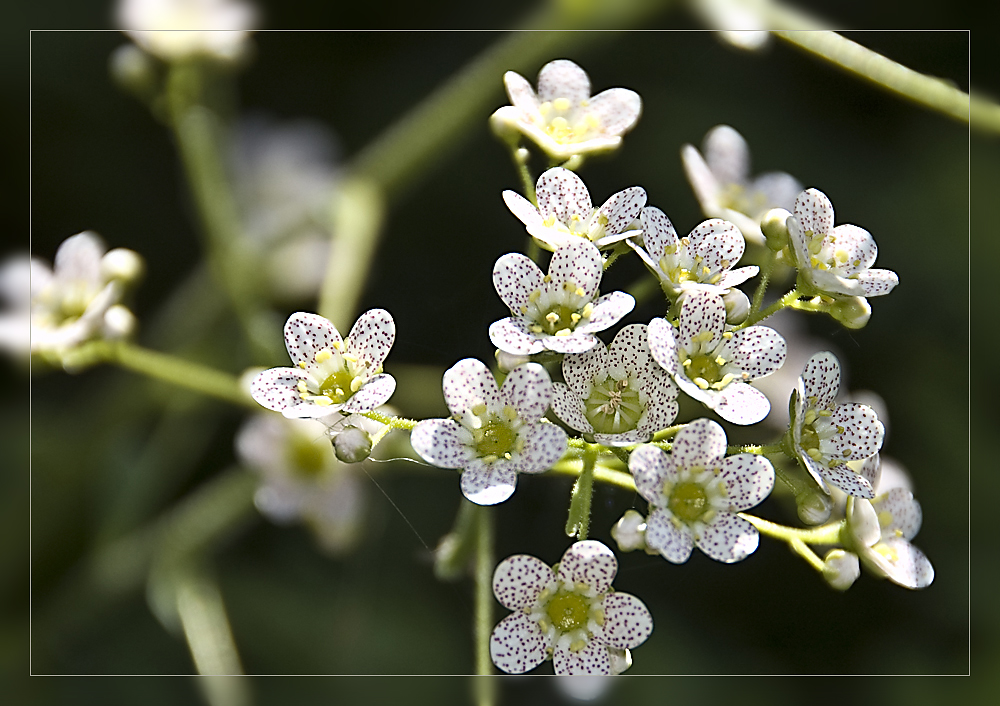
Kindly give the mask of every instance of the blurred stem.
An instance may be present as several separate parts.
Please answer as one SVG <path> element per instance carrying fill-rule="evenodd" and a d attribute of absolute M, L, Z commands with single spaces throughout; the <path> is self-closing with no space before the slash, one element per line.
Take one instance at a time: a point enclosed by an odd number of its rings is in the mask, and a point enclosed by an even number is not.
<path fill-rule="evenodd" d="M 780 442 L 775 444 L 765 445 L 732 445 L 727 447 L 727 453 L 731 454 L 748 453 L 762 455 L 783 452 L 783 447 Z"/>
<path fill-rule="evenodd" d="M 634 480 L 631 474 L 595 464 L 592 470 L 593 479 L 606 484 L 613 485 L 634 492 L 636 491 Z M 581 476 L 583 472 L 583 459 L 571 458 L 564 458 L 551 467 L 550 472 L 559 475 Z"/>
<path fill-rule="evenodd" d="M 537 208 L 537 197 L 535 189 L 535 182 L 531 174 L 527 164 L 529 156 L 527 150 L 522 150 L 516 142 L 507 144 L 511 152 L 511 156 L 519 175 L 524 193 L 524 197 L 529 201 Z"/>
<path fill-rule="evenodd" d="M 434 573 L 439 580 L 454 580 L 467 574 L 473 554 L 477 551 L 480 531 L 478 511 L 479 506 L 463 498 L 451 531 L 442 538 L 435 552 Z"/>
<path fill-rule="evenodd" d="M 490 638 L 494 627 L 492 578 L 495 566 L 494 551 L 494 524 L 491 508 L 480 506 L 475 509 L 478 522 L 475 581 L 475 593 L 476 673 L 482 677 L 493 674 L 493 666 L 490 651 Z M 495 702 L 495 680 L 480 678 L 476 683 L 479 706 L 492 706 Z"/>
<path fill-rule="evenodd" d="M 197 672 L 202 675 L 238 675 L 243 673 L 237 650 L 218 585 L 199 560 L 178 569 L 175 581 L 176 608 Z M 209 688 L 209 694 L 217 688 L 221 698 L 209 699 L 214 706 L 248 703 L 246 696 L 239 698 L 240 687 L 233 687 L 243 682 L 233 680 L 218 682 L 219 687 Z"/>
<path fill-rule="evenodd" d="M 739 516 L 753 524 L 760 533 L 790 543 L 794 540 L 808 544 L 839 544 L 841 531 L 847 520 L 834 521 L 821 526 L 808 529 L 793 528 L 768 521 L 746 513 L 739 513 Z"/>
<path fill-rule="evenodd" d="M 567 536 L 574 537 L 579 541 L 585 540 L 588 536 L 595 467 L 599 448 L 596 444 L 585 444 L 581 471 L 572 490 L 571 500 L 565 530 Z"/>

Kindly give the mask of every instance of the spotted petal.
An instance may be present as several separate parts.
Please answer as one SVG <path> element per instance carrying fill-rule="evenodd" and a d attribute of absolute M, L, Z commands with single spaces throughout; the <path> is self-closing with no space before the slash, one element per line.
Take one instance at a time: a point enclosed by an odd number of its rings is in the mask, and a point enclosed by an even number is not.
<path fill-rule="evenodd" d="M 538 98 L 542 101 L 550 101 L 560 98 L 566 98 L 574 105 L 587 100 L 590 96 L 590 81 L 586 72 L 579 66 L 570 60 L 560 59 L 549 62 L 540 70 L 537 81 L 537 89 Z"/>
<path fill-rule="evenodd" d="M 741 185 L 746 183 L 750 172 L 750 157 L 749 148 L 746 141 L 739 132 L 727 125 L 720 125 L 711 129 L 706 135 L 703 142 L 703 150 L 707 164 L 719 182 L 726 185 L 732 184 Z"/>
<path fill-rule="evenodd" d="M 696 538 L 696 544 L 706 555 L 720 562 L 731 563 L 743 560 L 757 549 L 759 542 L 758 530 L 746 520 L 733 514 L 719 513 L 707 523 L 700 537 Z"/>
<path fill-rule="evenodd" d="M 884 540 L 862 554 L 862 558 L 876 567 L 878 571 L 895 583 L 910 589 L 926 588 L 934 581 L 934 567 L 921 550 L 900 537 L 892 537 Z"/>
<path fill-rule="evenodd" d="M 549 266 L 549 275 L 553 283 L 571 282 L 578 288 L 582 289 L 586 298 L 591 298 L 596 295 L 603 273 L 602 257 L 597 247 L 585 239 L 577 238 L 572 242 L 560 248 L 553 254 Z"/>
<path fill-rule="evenodd" d="M 677 564 L 685 563 L 689 558 L 692 552 L 694 544 L 693 534 L 686 524 L 675 525 L 669 510 L 657 509 L 648 518 L 645 536 L 646 542 L 649 547 L 658 551 L 666 559 L 672 563 Z"/>
<path fill-rule="evenodd" d="M 610 586 L 618 570 L 618 563 L 612 551 L 601 542 L 594 540 L 585 540 L 574 543 L 564 554 L 559 564 L 558 571 L 558 580 L 586 584 L 598 593 L 605 593 Z"/>
<path fill-rule="evenodd" d="M 582 353 L 601 343 L 597 337 L 582 330 L 582 326 L 577 329 L 571 336 L 544 336 L 541 340 L 544 348 L 558 353 L 573 354 Z"/>
<path fill-rule="evenodd" d="M 922 521 L 922 511 L 920 505 L 913 497 L 911 492 L 902 488 L 894 488 L 872 501 L 873 506 L 878 514 L 883 537 L 899 536 L 907 540 L 912 539 L 919 531 Z"/>
<path fill-rule="evenodd" d="M 721 297 L 711 292 L 695 291 L 686 295 L 681 306 L 679 329 L 677 339 L 679 345 L 683 347 L 689 347 L 694 336 L 704 336 L 706 332 L 710 332 L 710 336 L 702 341 L 702 350 L 712 350 L 722 339 L 722 334 L 725 329 L 725 306 Z"/>
<path fill-rule="evenodd" d="M 873 455 L 881 449 L 884 437 L 884 427 L 871 407 L 856 403 L 838 404 L 829 418 L 831 423 L 844 429 L 843 433 L 835 435 L 831 440 L 835 446 L 838 459 L 863 459 Z"/>
<path fill-rule="evenodd" d="M 898 276 L 895 272 L 885 269 L 870 269 L 858 274 L 857 278 L 860 283 L 866 297 L 881 296 L 889 293 L 898 283 Z"/>
<path fill-rule="evenodd" d="M 642 104 L 640 96 L 632 90 L 621 88 L 607 89 L 590 99 L 587 111 L 599 122 L 601 132 L 606 135 L 620 135 L 631 129 L 639 119 L 642 109 Z"/>
<path fill-rule="evenodd" d="M 275 411 L 280 411 L 302 402 L 297 387 L 298 381 L 308 377 L 303 370 L 296 368 L 273 368 L 262 372 L 255 377 L 251 384 L 251 396 L 259 404 L 268 409 Z"/>
<path fill-rule="evenodd" d="M 547 655 L 546 650 L 547 642 L 537 623 L 523 613 L 517 612 L 506 617 L 494 628 L 490 641 L 490 653 L 494 664 L 503 671 L 510 674 L 522 674 L 536 667 L 544 661 Z"/>
<path fill-rule="evenodd" d="M 828 238 L 837 254 L 837 261 L 846 263 L 838 268 L 846 277 L 868 269 L 874 262 L 877 256 L 877 246 L 871 234 L 866 230 L 858 226 L 849 224 L 844 224 L 834 228 Z"/>
<path fill-rule="evenodd" d="M 753 326 L 734 332 L 732 337 L 722 348 L 721 355 L 730 361 L 742 371 L 749 374 L 749 380 L 755 380 L 771 374 L 783 365 L 787 352 L 787 346 L 783 336 L 773 329 L 765 326 Z"/>
<path fill-rule="evenodd" d="M 605 231 L 611 236 L 616 236 L 626 230 L 639 216 L 647 199 L 647 195 L 644 189 L 638 186 L 625 189 L 613 195 L 600 207 L 599 211 L 609 219 Z M 606 244 L 623 238 L 625 236 L 601 238 L 601 243 Z"/>
<path fill-rule="evenodd" d="M 333 350 L 335 346 L 342 343 L 342 337 L 330 321 L 316 314 L 304 312 L 296 312 L 290 316 L 284 327 L 284 336 L 286 347 L 292 362 L 296 364 L 303 363 L 309 364 L 315 362 L 315 354 L 324 349 Z"/>
<path fill-rule="evenodd" d="M 649 399 L 644 416 L 640 418 L 637 429 L 644 433 L 654 433 L 670 426 L 676 419 L 679 409 L 677 401 L 678 389 L 672 380 L 665 374 L 650 379 L 644 384 L 643 389 Z"/>
<path fill-rule="evenodd" d="M 593 302 L 593 309 L 589 320 L 576 328 L 576 332 L 591 333 L 605 330 L 616 323 L 633 309 L 635 305 L 635 299 L 625 292 L 615 291 L 600 297 Z"/>
<path fill-rule="evenodd" d="M 546 471 L 561 459 L 567 447 L 567 434 L 562 428 L 554 424 L 546 423 L 537 423 L 521 428 L 520 436 L 523 446 L 519 454 L 517 463 L 518 471 L 526 473 L 538 473 Z"/>
<path fill-rule="evenodd" d="M 593 433 L 593 428 L 585 414 L 583 401 L 580 394 L 569 388 L 563 383 L 553 383 L 552 409 L 555 415 L 563 422 L 576 431 L 587 433 Z M 601 348 L 600 345 L 594 348 Z"/>
<path fill-rule="evenodd" d="M 556 674 L 561 676 L 574 675 L 611 675 L 611 661 L 607 646 L 595 640 L 591 640 L 584 648 L 576 652 L 559 647 L 555 648 L 553 656 L 553 667 Z"/>
<path fill-rule="evenodd" d="M 545 347 L 541 338 L 528 330 L 528 324 L 521 319 L 509 317 L 495 322 L 489 327 L 489 336 L 492 343 L 501 350 L 516 355 L 531 355 L 542 351 Z"/>
<path fill-rule="evenodd" d="M 395 380 L 390 374 L 379 374 L 368 380 L 343 406 L 343 411 L 348 414 L 357 414 L 370 411 L 387 402 L 394 392 L 396 384 Z"/>
<path fill-rule="evenodd" d="M 628 463 L 630 472 L 634 478 L 637 490 L 647 502 L 654 506 L 659 507 L 665 506 L 667 502 L 663 491 L 665 482 L 674 480 L 677 474 L 676 465 L 670 461 L 666 453 L 658 447 L 650 444 L 640 446 L 633 450 L 629 457 Z"/>
<path fill-rule="evenodd" d="M 594 210 L 589 192 L 581 178 L 573 172 L 563 168 L 557 167 L 548 170 L 539 177 L 536 186 L 536 196 L 540 213 L 544 219 L 553 216 L 562 223 L 568 224 L 572 216 L 577 215 L 588 219 Z"/>
<path fill-rule="evenodd" d="M 512 105 L 518 108 L 528 117 L 538 114 L 539 102 L 534 90 L 526 79 L 516 72 L 509 71 L 504 74 L 505 88 Z"/>
<path fill-rule="evenodd" d="M 679 363 L 675 329 L 669 322 L 662 318 L 655 318 L 650 321 L 648 328 L 648 343 L 651 355 L 661 367 L 671 374 L 676 374 Z"/>
<path fill-rule="evenodd" d="M 880 455 L 876 453 L 863 461 L 859 470 L 860 475 L 865 478 L 869 482 L 873 489 L 878 489 L 882 478 L 882 465 Z"/>
<path fill-rule="evenodd" d="M 508 374 L 500 390 L 500 396 L 507 403 L 514 407 L 520 418 L 526 421 L 535 421 L 545 415 L 551 403 L 552 398 L 550 377 L 545 368 L 536 363 L 529 363 L 516 368 Z"/>
<path fill-rule="evenodd" d="M 816 189 L 807 189 L 796 198 L 794 213 L 803 234 L 807 232 L 826 235 L 833 230 L 834 214 L 832 204 L 826 195 Z"/>
<path fill-rule="evenodd" d="M 807 402 L 819 409 L 831 409 L 834 405 L 835 400 L 840 388 L 840 370 L 838 361 L 832 353 L 826 351 L 815 354 L 807 361 L 801 376 L 803 383 L 803 391 L 806 398 L 816 398 L 815 402 Z"/>
<path fill-rule="evenodd" d="M 541 288 L 543 281 L 542 271 L 527 257 L 519 253 L 509 253 L 499 258 L 494 266 L 492 275 L 495 288 L 503 302 L 515 315 L 519 314 L 522 307 L 528 305 L 530 293 Z"/>
<path fill-rule="evenodd" d="M 680 242 L 672 222 L 660 208 L 646 206 L 648 207 L 643 208 L 640 217 L 640 221 L 643 233 L 643 244 L 652 261 L 652 266 L 656 267 L 668 248 L 676 248 Z"/>
<path fill-rule="evenodd" d="M 369 363 L 369 369 L 373 370 L 379 368 L 386 358 L 395 340 L 395 326 L 392 316 L 386 311 L 382 309 L 372 309 L 361 315 L 352 328 L 346 344 L 347 352 Z"/>
<path fill-rule="evenodd" d="M 706 418 L 700 418 L 693 421 L 683 428 L 674 438 L 671 451 L 671 458 L 678 468 L 690 468 L 696 466 L 711 468 L 718 467 L 727 450 L 727 440 L 725 432 L 719 424 Z"/>
<path fill-rule="evenodd" d="M 541 592 L 554 577 L 551 567 L 536 557 L 525 555 L 516 555 L 504 559 L 495 569 L 492 582 L 493 590 L 498 601 L 509 610 L 516 611 L 531 605 L 535 602 Z"/>
<path fill-rule="evenodd" d="M 595 375 L 607 369 L 610 359 L 608 349 L 602 345 L 598 345 L 584 353 L 564 356 L 562 363 L 562 370 L 564 379 L 569 387 L 580 396 L 585 398 L 589 396 L 591 392 Z"/>
<path fill-rule="evenodd" d="M 720 476 L 726 486 L 731 512 L 739 512 L 752 508 L 764 501 L 773 489 L 775 476 L 771 462 L 762 456 L 753 454 L 738 454 L 724 459 L 722 463 L 722 471 Z"/>
<path fill-rule="evenodd" d="M 716 218 L 712 218 L 701 223 L 693 229 L 688 237 L 690 251 L 711 274 L 729 269 L 739 261 L 745 249 L 745 240 L 739 228 L 731 222 Z M 696 274 L 702 279 L 708 274 L 700 271 Z"/>
<path fill-rule="evenodd" d="M 471 445 L 473 440 L 471 434 L 460 424 L 452 419 L 428 419 L 419 422 L 410 433 L 410 443 L 415 452 L 428 462 L 438 467 L 456 469 L 465 467 L 476 455 Z"/>
<path fill-rule="evenodd" d="M 734 424 L 745 425 L 754 424 L 764 419 L 770 411 L 770 403 L 765 394 L 745 382 L 733 382 L 717 393 L 711 394 L 710 406 L 720 417 Z"/>
<path fill-rule="evenodd" d="M 827 469 L 817 465 L 819 473 L 832 485 L 850 495 L 865 499 L 871 499 L 876 496 L 869 480 L 851 470 L 846 464 L 832 465 Z"/>
<path fill-rule="evenodd" d="M 446 403 L 452 414 L 461 414 L 480 404 L 485 404 L 490 410 L 498 410 L 500 406 L 500 397 L 497 385 L 492 373 L 480 360 L 468 358 L 458 362 L 445 372 L 443 379 L 443 390 Z"/>
<path fill-rule="evenodd" d="M 630 371 L 635 372 L 639 378 L 648 376 L 655 364 L 649 353 L 647 341 L 647 326 L 643 324 L 630 324 L 619 330 L 608 349 L 609 365 L 622 373 Z"/>
<path fill-rule="evenodd" d="M 516 482 L 516 470 L 501 459 L 492 463 L 486 463 L 479 459 L 473 459 L 467 465 L 461 476 L 460 483 L 461 490 L 464 496 L 473 503 L 486 506 L 497 504 L 506 500 L 514 493 Z"/>

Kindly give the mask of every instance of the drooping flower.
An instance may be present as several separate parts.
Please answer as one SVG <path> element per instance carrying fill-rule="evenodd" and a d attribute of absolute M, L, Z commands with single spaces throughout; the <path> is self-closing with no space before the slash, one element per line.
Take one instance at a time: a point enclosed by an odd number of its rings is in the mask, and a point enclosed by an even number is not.
<path fill-rule="evenodd" d="M 85 342 L 96 338 L 115 339 L 132 334 L 136 320 L 130 311 L 120 303 L 128 284 L 139 279 L 144 266 L 141 257 L 132 250 L 119 248 L 108 251 L 98 235 L 86 230 L 65 240 L 57 250 L 53 269 L 37 258 L 30 261 L 30 286 L 31 352 L 56 357 Z"/>
<path fill-rule="evenodd" d="M 496 129 L 516 131 L 533 141 L 554 160 L 563 161 L 575 156 L 614 150 L 620 146 L 623 134 L 633 127 L 641 113 L 642 103 L 638 94 L 625 88 L 610 88 L 591 98 L 590 80 L 585 71 L 572 61 L 563 59 L 550 62 L 539 71 L 536 93 L 527 80 L 511 70 L 504 75 L 504 82 L 511 105 L 498 109 L 491 119 Z"/>
<path fill-rule="evenodd" d="M 782 172 L 769 172 L 750 178 L 750 155 L 748 145 L 739 132 L 727 125 L 720 125 L 711 129 L 705 136 L 701 152 L 689 144 L 682 147 L 682 159 L 687 177 L 706 216 L 722 218 L 736 224 L 750 242 L 764 244 L 764 239 L 760 226 L 760 219 L 771 208 L 785 208 L 790 210 L 802 186 L 794 177 Z"/>
<path fill-rule="evenodd" d="M 179 61 L 200 56 L 228 61 L 240 58 L 246 52 L 249 35 L 256 21 L 256 9 L 242 0 L 120 0 L 117 9 L 117 23 L 144 50 L 167 61 Z"/>
<path fill-rule="evenodd" d="M 651 506 L 645 529 L 645 544 L 673 563 L 685 563 L 695 546 L 715 560 L 727 563 L 740 561 L 756 550 L 759 540 L 757 528 L 736 514 L 762 503 L 774 486 L 774 472 L 770 462 L 762 456 L 746 453 L 726 457 L 727 439 L 722 427 L 709 419 L 696 419 L 675 435 L 670 454 L 653 445 L 641 445 L 630 454 L 629 466 L 639 492 Z"/>
<path fill-rule="evenodd" d="M 649 345 L 652 356 L 673 377 L 680 389 L 731 423 L 746 425 L 758 422 L 766 417 L 771 408 L 767 397 L 748 383 L 772 373 L 783 364 L 787 347 L 780 334 L 765 326 L 753 326 L 733 331 L 726 330 L 726 310 L 721 298 L 711 292 L 697 291 L 685 295 L 681 308 L 678 331 L 665 319 L 655 318 L 649 324 Z"/>
<path fill-rule="evenodd" d="M 551 380 L 544 368 L 535 362 L 513 369 L 499 389 L 491 372 L 481 361 L 472 358 L 460 361 L 445 373 L 443 382 L 444 396 L 452 416 L 448 418 L 423 420 L 411 432 L 410 441 L 414 450 L 428 462 L 443 468 L 463 469 L 460 481 L 462 493 L 471 501 L 480 505 L 493 505 L 504 501 L 514 492 L 517 473 L 539 473 L 548 469 L 562 457 L 567 445 L 567 435 L 559 426 L 541 421 L 551 403 Z"/>
<path fill-rule="evenodd" d="M 250 418 L 239 431 L 236 438 L 236 450 L 241 462 L 260 476 L 261 482 L 255 493 L 254 500 L 259 511 L 277 524 L 287 524 L 300 521 L 308 525 L 323 548 L 334 554 L 350 549 L 360 539 L 366 498 L 367 480 L 356 464 L 341 463 L 335 456 L 327 427 L 317 420 L 289 420 L 277 415 L 259 414 Z M 358 424 L 376 424 L 366 419 Z"/>
<path fill-rule="evenodd" d="M 647 207 L 642 210 L 641 217 L 643 247 L 628 242 L 660 281 L 662 288 L 674 299 L 688 291 L 710 291 L 721 297 L 759 272 L 757 265 L 732 269 L 742 257 L 745 249 L 745 240 L 739 229 L 733 224 L 717 218 L 706 220 L 694 228 L 688 236 L 682 238 L 678 236 L 672 223 L 662 211 L 654 207 Z"/>
<path fill-rule="evenodd" d="M 573 544 L 554 568 L 530 555 L 513 555 L 500 563 L 494 573 L 493 587 L 497 600 L 512 612 L 495 627 L 490 642 L 491 657 L 498 668 L 510 674 L 526 673 L 551 657 L 556 675 L 605 675 L 621 673 L 631 665 L 630 650 L 643 643 L 652 631 L 652 618 L 643 601 L 629 594 L 616 592 L 610 587 L 618 568 L 614 553 L 599 541 L 585 540 Z"/>
<path fill-rule="evenodd" d="M 677 416 L 677 388 L 666 371 L 653 360 L 649 352 L 646 324 L 633 324 L 620 329 L 609 348 L 599 344 L 586 353 L 568 355 L 563 359 L 562 368 L 565 383 L 554 383 L 552 408 L 555 414 L 571 428 L 593 437 L 597 443 L 612 446 L 623 446 L 648 441 L 655 432 L 669 426 Z"/>
<path fill-rule="evenodd" d="M 796 455 L 803 466 L 823 490 L 829 493 L 827 482 L 856 497 L 871 499 L 878 479 L 879 461 L 864 463 L 858 474 L 847 465 L 849 461 L 862 461 L 874 457 L 881 448 L 884 436 L 884 427 L 871 407 L 857 403 L 837 404 L 836 399 L 840 386 L 840 367 L 836 358 L 830 351 L 814 354 L 807 362 L 798 381 L 792 407 L 793 417 L 790 430 L 791 441 Z"/>
<path fill-rule="evenodd" d="M 511 212 L 525 224 L 527 230 L 543 248 L 553 251 L 579 238 L 589 240 L 602 249 L 639 233 L 631 227 L 646 202 L 646 191 L 636 185 L 613 194 L 600 208 L 594 209 L 589 191 L 580 177 L 570 170 L 557 167 L 548 170 L 539 177 L 536 187 L 537 208 L 522 196 L 511 190 L 503 191 L 503 198 Z"/>
<path fill-rule="evenodd" d="M 799 275 L 798 286 L 805 294 L 825 295 L 838 299 L 853 297 L 862 298 L 858 305 L 863 308 L 868 305 L 863 298 L 888 294 L 898 283 L 898 276 L 891 270 L 870 268 L 877 256 L 877 247 L 869 231 L 854 225 L 844 224 L 834 227 L 834 210 L 828 196 L 816 189 L 808 189 L 799 194 L 795 202 L 794 216 L 787 219 L 786 224 Z"/>
<path fill-rule="evenodd" d="M 531 355 L 546 349 L 561 353 L 581 353 L 594 347 L 600 341 L 594 334 L 610 327 L 633 309 L 636 300 L 624 292 L 615 292 L 596 298 L 603 272 L 602 259 L 598 249 L 588 241 L 577 239 L 556 250 L 551 259 L 548 275 L 544 275 L 534 262 L 520 253 L 510 253 L 499 258 L 494 267 L 493 279 L 496 290 L 513 315 L 493 323 L 489 330 L 490 339 L 500 350 L 513 354 Z"/>
<path fill-rule="evenodd" d="M 392 376 L 382 373 L 382 365 L 394 341 L 395 327 L 391 315 L 383 309 L 373 309 L 360 316 L 345 342 L 331 322 L 316 314 L 298 312 L 291 315 L 283 328 L 288 354 L 297 368 L 273 368 L 260 373 L 251 384 L 251 396 L 260 404 L 289 418 L 321 418 L 336 413 L 351 414 L 367 412 L 386 402 L 395 390 L 395 381 Z"/>

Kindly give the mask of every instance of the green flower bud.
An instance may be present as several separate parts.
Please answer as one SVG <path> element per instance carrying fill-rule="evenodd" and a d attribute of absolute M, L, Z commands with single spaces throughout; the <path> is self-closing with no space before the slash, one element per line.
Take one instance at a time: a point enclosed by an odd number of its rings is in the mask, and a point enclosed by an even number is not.
<path fill-rule="evenodd" d="M 356 427 L 349 426 L 335 436 L 333 440 L 333 444 L 336 456 L 339 460 L 345 463 L 358 463 L 368 458 L 372 449 L 371 437 L 365 430 Z"/>
<path fill-rule="evenodd" d="M 767 212 L 763 217 L 761 221 L 761 230 L 765 237 L 767 246 L 771 250 L 775 252 L 779 252 L 787 246 L 789 242 L 788 230 L 786 222 L 791 215 L 787 210 L 780 208 L 775 208 Z"/>
<path fill-rule="evenodd" d="M 828 309 L 831 316 L 847 328 L 852 329 L 860 329 L 866 325 L 871 315 L 871 309 L 866 297 L 851 297 L 844 299 L 838 299 Z"/>
<path fill-rule="evenodd" d="M 797 513 L 801 521 L 809 525 L 818 525 L 828 520 L 832 512 L 833 504 L 832 499 L 817 487 L 809 487 L 796 494 Z"/>
<path fill-rule="evenodd" d="M 723 296 L 723 300 L 726 311 L 726 322 L 731 325 L 737 325 L 742 323 L 747 319 L 750 308 L 750 302 L 745 293 L 738 289 L 732 288 Z"/>

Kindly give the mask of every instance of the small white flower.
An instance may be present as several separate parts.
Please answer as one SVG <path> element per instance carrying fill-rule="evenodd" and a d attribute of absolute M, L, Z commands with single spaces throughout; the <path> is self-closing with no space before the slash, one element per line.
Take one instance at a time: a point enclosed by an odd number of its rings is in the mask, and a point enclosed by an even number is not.
<path fill-rule="evenodd" d="M 934 578 L 934 570 L 931 563 L 923 553 L 909 542 L 917 533 L 922 521 L 922 510 L 911 492 L 902 488 L 894 488 L 870 501 L 854 497 L 848 505 L 847 522 L 850 550 L 855 551 L 863 564 L 879 576 L 887 578 L 897 584 L 910 589 L 924 588 L 930 585 Z"/>
<path fill-rule="evenodd" d="M 254 498 L 257 509 L 278 525 L 301 521 L 309 525 L 325 550 L 336 552 L 347 550 L 359 538 L 366 493 L 366 483 L 354 464 L 341 463 L 334 455 L 327 427 L 316 420 L 289 420 L 277 415 L 261 414 L 248 419 L 236 436 L 236 449 L 241 462 L 260 475 L 261 481 Z"/>
<path fill-rule="evenodd" d="M 671 425 L 678 412 L 677 389 L 670 377 L 650 356 L 647 338 L 647 327 L 643 324 L 633 324 L 620 329 L 609 348 L 599 345 L 584 353 L 565 356 L 561 365 L 566 383 L 553 383 L 553 412 L 568 426 L 592 437 L 598 443 L 610 446 L 625 446 L 648 441 L 654 433 Z"/>
<path fill-rule="evenodd" d="M 782 172 L 768 172 L 751 179 L 749 148 L 744 138 L 730 126 L 720 125 L 711 129 L 704 138 L 702 149 L 703 154 L 690 144 L 682 146 L 682 159 L 687 177 L 706 216 L 722 218 L 736 224 L 750 242 L 763 245 L 764 239 L 760 226 L 760 219 L 771 208 L 780 207 L 790 209 L 802 186 L 794 177 Z"/>
<path fill-rule="evenodd" d="M 628 509 L 613 527 L 610 532 L 618 545 L 619 550 L 625 552 L 648 548 L 645 541 L 646 518 L 634 509 Z"/>
<path fill-rule="evenodd" d="M 20 362 L 27 363 L 30 355 L 31 331 L 31 270 L 37 266 L 27 252 L 9 256 L 0 267 L 0 299 L 5 304 L 0 316 L 0 348 Z"/>
<path fill-rule="evenodd" d="M 60 355 L 86 341 L 96 338 L 118 338 L 131 333 L 135 319 L 119 305 L 128 283 L 136 280 L 143 270 L 142 259 L 133 251 L 121 248 L 107 252 L 104 244 L 95 233 L 87 231 L 66 239 L 57 250 L 52 269 L 44 262 L 33 258 L 30 263 L 30 285 L 31 351 L 35 353 Z"/>
<path fill-rule="evenodd" d="M 629 594 L 614 592 L 611 586 L 618 568 L 614 553 L 599 541 L 587 540 L 574 543 L 564 554 L 560 563 L 551 568 L 541 560 L 528 555 L 513 555 L 500 563 L 494 573 L 493 587 L 497 600 L 512 612 L 495 627 L 490 642 L 491 657 L 498 668 L 510 674 L 523 674 L 551 657 L 556 675 L 606 675 L 620 673 L 631 664 L 630 650 L 643 643 L 651 633 L 653 626 L 651 615 L 641 600 Z"/>
<path fill-rule="evenodd" d="M 677 331 L 668 321 L 658 318 L 651 320 L 649 327 L 649 346 L 653 358 L 673 376 L 681 390 L 714 411 L 725 420 L 742 425 L 754 424 L 766 418 L 771 404 L 763 393 L 751 386 L 748 382 L 767 376 L 782 366 L 786 353 L 785 341 L 775 330 L 762 326 L 754 326 L 734 331 L 726 331 L 726 310 L 721 298 L 709 292 L 697 291 L 684 296 Z"/>
<path fill-rule="evenodd" d="M 117 22 L 130 37 L 147 52 L 167 61 L 178 61 L 199 56 L 206 56 L 228 61 L 241 57 L 247 49 L 249 33 L 256 21 L 256 12 L 253 6 L 239 0 L 120 0 L 117 9 Z"/>
<path fill-rule="evenodd" d="M 732 269 L 742 257 L 745 249 L 745 240 L 739 229 L 733 224 L 720 219 L 709 219 L 696 226 L 687 237 L 680 238 L 667 215 L 655 207 L 645 207 L 641 214 L 643 248 L 628 242 L 658 278 L 663 289 L 674 299 L 686 292 L 701 290 L 724 296 L 733 288 L 756 275 L 760 269 L 755 265 Z"/>
<path fill-rule="evenodd" d="M 726 457 L 727 439 L 722 427 L 709 419 L 696 419 L 675 436 L 670 454 L 653 445 L 643 445 L 633 451 L 628 461 L 639 493 L 649 502 L 650 511 L 645 530 L 645 543 L 672 563 L 686 563 L 695 545 L 710 558 L 727 563 L 740 561 L 756 550 L 759 540 L 757 529 L 736 514 L 759 504 L 770 494 L 774 483 L 774 471 L 769 461 L 762 456 L 746 453 Z"/>
<path fill-rule="evenodd" d="M 537 208 L 522 196 L 511 190 L 503 191 L 503 198 L 510 211 L 524 223 L 528 232 L 546 250 L 555 250 L 579 238 L 587 239 L 603 249 L 640 232 L 630 229 L 646 202 L 646 191 L 637 185 L 613 194 L 600 208 L 594 209 L 589 191 L 580 177 L 568 169 L 557 167 L 548 170 L 539 177 L 536 187 Z"/>
<path fill-rule="evenodd" d="M 481 361 L 472 358 L 460 361 L 445 373 L 443 381 L 444 396 L 452 417 L 445 419 L 423 420 L 412 430 L 410 440 L 412 448 L 428 462 L 443 468 L 463 469 L 460 481 L 461 491 L 470 501 L 482 505 L 493 505 L 504 501 L 514 492 L 517 473 L 539 473 L 548 469 L 562 457 L 567 445 L 567 434 L 557 425 L 541 422 L 551 403 L 551 380 L 543 367 L 535 362 L 523 365 L 510 372 L 499 389 L 491 372 Z"/>
<path fill-rule="evenodd" d="M 600 341 L 594 334 L 610 327 L 631 311 L 635 304 L 634 298 L 624 292 L 615 292 L 596 298 L 603 272 L 602 259 L 599 250 L 588 241 L 577 239 L 556 251 L 551 258 L 548 275 L 544 275 L 531 259 L 519 253 L 510 253 L 499 258 L 493 269 L 493 281 L 498 294 L 511 311 L 511 317 L 494 322 L 489 329 L 490 339 L 497 348 L 508 353 L 527 355 L 538 353 L 546 349 L 561 353 L 581 353 L 594 347 Z"/>
<path fill-rule="evenodd" d="M 519 132 L 533 141 L 555 161 L 565 161 L 573 156 L 615 150 L 621 143 L 623 134 L 632 128 L 641 114 L 642 103 L 638 94 L 625 88 L 612 88 L 592 97 L 589 77 L 583 69 L 571 61 L 563 59 L 547 63 L 539 73 L 537 94 L 526 79 L 514 72 L 507 72 L 503 78 L 511 105 L 498 109 L 490 119 L 497 125 Z"/>
<path fill-rule="evenodd" d="M 836 298 L 881 296 L 889 293 L 898 283 L 898 276 L 890 270 L 870 268 L 877 256 L 877 247 L 869 231 L 854 225 L 844 224 L 834 227 L 834 210 L 828 197 L 816 189 L 809 189 L 799 194 L 795 202 L 794 216 L 787 219 L 786 223 L 799 274 L 799 286 L 808 294 L 827 295 Z"/>
<path fill-rule="evenodd" d="M 395 327 L 391 315 L 383 309 L 372 309 L 358 318 L 345 342 L 331 322 L 315 314 L 300 312 L 291 315 L 283 328 L 286 347 L 296 368 L 273 368 L 260 373 L 251 384 L 251 396 L 260 404 L 289 418 L 320 418 L 339 412 L 350 414 L 367 412 L 386 402 L 395 390 L 395 381 L 392 376 L 382 373 L 382 365 L 394 341 Z"/>
<path fill-rule="evenodd" d="M 884 428 L 872 407 L 855 403 L 839 404 L 835 402 L 840 386 L 840 367 L 836 358 L 830 351 L 814 354 L 807 362 L 798 381 L 792 407 L 793 413 L 791 435 L 795 453 L 804 467 L 824 491 L 829 492 L 826 481 L 852 496 L 869 499 L 874 497 L 874 488 L 878 482 L 879 465 L 877 455 L 883 443 Z M 864 461 L 858 474 L 846 464 L 851 461 Z"/>

